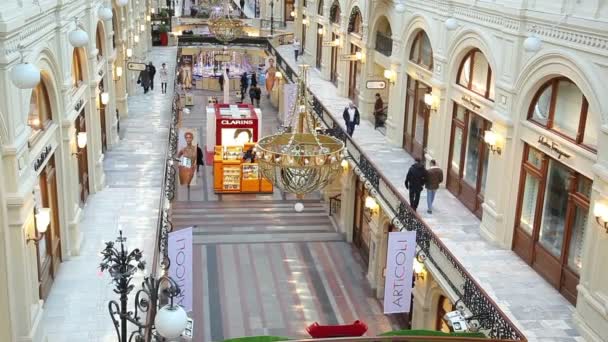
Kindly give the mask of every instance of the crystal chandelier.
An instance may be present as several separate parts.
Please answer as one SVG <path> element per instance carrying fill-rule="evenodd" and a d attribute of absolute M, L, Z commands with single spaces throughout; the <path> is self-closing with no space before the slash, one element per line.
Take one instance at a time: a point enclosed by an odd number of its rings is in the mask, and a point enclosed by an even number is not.
<path fill-rule="evenodd" d="M 242 21 L 231 17 L 228 2 L 224 1 L 220 8 L 217 8 L 213 11 L 211 19 L 209 19 L 208 24 L 210 32 L 219 40 L 226 44 L 227 43 L 234 40 L 242 35 L 244 25 Z"/>
<path fill-rule="evenodd" d="M 315 124 L 310 109 L 310 102 L 306 90 L 308 65 L 301 65 L 301 75 L 297 83 L 297 98 L 294 105 L 291 126 L 291 132 L 282 132 L 261 138 L 256 146 L 257 160 L 262 174 L 283 191 L 295 194 L 300 198 L 305 194 L 320 190 L 330 184 L 341 171 L 341 161 L 343 157 L 344 143 L 334 137 L 316 133 Z"/>

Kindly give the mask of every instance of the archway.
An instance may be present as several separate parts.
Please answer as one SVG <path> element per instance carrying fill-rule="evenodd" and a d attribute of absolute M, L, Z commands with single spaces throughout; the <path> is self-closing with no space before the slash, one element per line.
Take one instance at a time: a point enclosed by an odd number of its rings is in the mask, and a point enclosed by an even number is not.
<path fill-rule="evenodd" d="M 108 73 L 104 73 L 103 77 L 98 84 L 97 101 L 96 105 L 99 113 L 101 135 L 100 133 L 101 141 L 102 153 L 107 150 L 107 145 L 106 108 L 108 97 L 106 86 L 109 86 Z M 105 32 L 103 23 L 100 20 L 97 25 L 96 34 L 96 44 L 98 52 L 97 58 L 98 62 L 103 60 L 105 51 Z"/>
<path fill-rule="evenodd" d="M 89 192 L 89 176 L 88 159 L 87 146 L 82 147 L 84 148 L 77 147 L 78 151 L 77 157 L 78 161 L 78 170 L 79 192 L 80 202 L 82 206 L 86 202 Z M 72 56 L 72 78 L 74 86 L 77 89 L 84 84 L 85 79 L 86 57 L 83 48 L 74 48 Z M 74 124 L 77 135 L 84 132 L 87 136 L 87 140 L 90 135 L 87 132 L 87 125 L 85 113 L 85 109 L 86 107 L 84 103 L 86 99 L 78 103 L 76 109 L 79 113 Z"/>
<path fill-rule="evenodd" d="M 351 55 L 362 54 L 362 47 L 354 43 L 354 40 L 360 40 L 362 35 L 362 16 L 360 10 L 357 6 L 354 6 L 349 17 L 348 30 L 350 45 L 348 48 Z M 358 99 L 360 91 L 358 81 L 361 77 L 362 67 L 360 60 L 353 60 L 349 62 L 349 73 L 348 92 L 348 96 L 354 103 L 358 104 Z"/>
<path fill-rule="evenodd" d="M 333 84 L 337 86 L 338 74 L 337 70 L 338 62 L 338 53 L 340 37 L 339 34 L 340 30 L 341 16 L 341 12 L 340 5 L 338 0 L 334 0 L 330 8 L 329 19 L 330 23 L 331 39 L 332 42 L 338 42 L 333 44 L 331 48 L 330 69 L 330 80 Z"/>

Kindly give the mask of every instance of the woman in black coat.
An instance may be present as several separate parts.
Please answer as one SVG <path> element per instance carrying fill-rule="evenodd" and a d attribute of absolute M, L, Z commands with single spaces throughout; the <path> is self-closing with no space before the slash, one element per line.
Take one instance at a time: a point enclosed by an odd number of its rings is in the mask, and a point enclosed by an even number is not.
<path fill-rule="evenodd" d="M 202 150 L 198 144 L 197 145 L 197 174 L 199 171 L 199 169 L 201 165 L 204 166 L 204 155 Z"/>

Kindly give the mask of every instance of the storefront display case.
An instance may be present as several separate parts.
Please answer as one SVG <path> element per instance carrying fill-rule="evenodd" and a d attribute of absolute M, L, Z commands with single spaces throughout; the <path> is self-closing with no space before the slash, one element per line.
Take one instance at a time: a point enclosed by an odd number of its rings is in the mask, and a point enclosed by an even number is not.
<path fill-rule="evenodd" d="M 255 143 L 248 143 L 242 146 L 215 146 L 215 151 L 213 164 L 214 184 L 214 191 L 217 193 L 273 193 L 273 186 L 271 182 L 261 176 L 259 166 L 252 157 L 254 153 L 246 153 L 255 147 Z"/>

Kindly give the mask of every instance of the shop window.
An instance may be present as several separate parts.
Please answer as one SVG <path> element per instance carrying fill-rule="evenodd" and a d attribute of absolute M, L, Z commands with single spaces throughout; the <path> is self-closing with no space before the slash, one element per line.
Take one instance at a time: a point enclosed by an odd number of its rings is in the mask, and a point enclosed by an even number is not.
<path fill-rule="evenodd" d="M 431 45 L 429 39 L 427 35 L 424 31 L 420 30 L 416 35 L 412 44 L 412 47 L 410 51 L 410 61 L 419 65 L 425 68 L 425 69 L 432 70 L 433 66 L 433 53 Z"/>
<path fill-rule="evenodd" d="M 82 83 L 84 79 L 83 77 L 82 64 L 82 59 L 80 54 L 79 51 L 80 48 L 76 48 L 73 50 L 72 67 L 72 76 L 73 86 L 74 88 L 78 88 Z"/>
<path fill-rule="evenodd" d="M 100 59 L 104 56 L 103 43 L 103 30 L 101 24 L 102 23 L 98 23 L 96 31 L 96 47 L 98 50 L 98 54 L 97 56 L 98 60 L 102 60 Z"/>
<path fill-rule="evenodd" d="M 284 17 L 286 21 L 294 21 L 294 16 L 291 15 L 291 13 L 295 11 L 295 1 L 293 0 L 285 0 L 284 5 L 285 5 L 284 10 Z"/>
<path fill-rule="evenodd" d="M 52 119 L 52 113 L 49 98 L 48 90 L 47 90 L 44 79 L 32 90 L 32 94 L 30 98 L 30 104 L 28 116 L 28 124 L 32 130 L 30 142 L 36 138 L 41 131 L 48 127 Z"/>
<path fill-rule="evenodd" d="M 551 80 L 544 84 L 537 92 L 531 104 L 529 111 L 528 119 L 574 142 L 594 151 L 597 149 L 599 118 L 595 113 L 589 113 L 589 107 L 588 102 L 576 84 L 566 78 L 560 77 Z"/>
<path fill-rule="evenodd" d="M 318 5 L 318 9 L 317 13 L 319 16 L 323 16 L 324 7 L 324 3 L 323 0 L 319 0 Z"/>
<path fill-rule="evenodd" d="M 514 235 L 513 250 L 531 265 L 573 303 L 576 299 L 576 286 L 582 263 L 582 249 L 588 218 L 592 181 L 556 160 L 529 146 L 526 146 L 522 168 L 517 220 Z"/>
<path fill-rule="evenodd" d="M 341 12 L 339 2 L 335 0 L 334 1 L 330 9 L 330 23 L 334 23 L 339 25 L 341 21 Z"/>
<path fill-rule="evenodd" d="M 491 100 L 494 100 L 494 89 L 493 74 L 490 65 L 482 52 L 477 49 L 474 49 L 465 56 L 460 66 L 457 81 L 458 84 L 474 92 L 479 95 Z"/>

